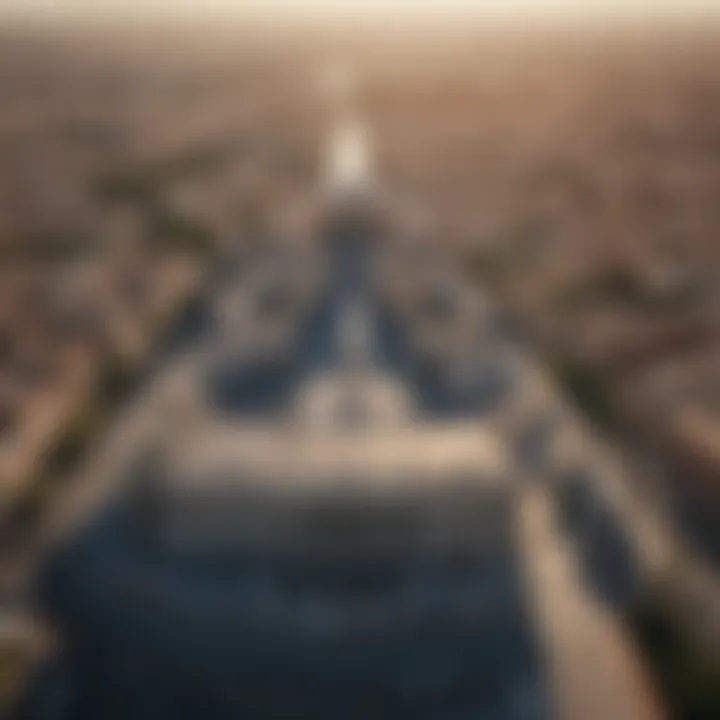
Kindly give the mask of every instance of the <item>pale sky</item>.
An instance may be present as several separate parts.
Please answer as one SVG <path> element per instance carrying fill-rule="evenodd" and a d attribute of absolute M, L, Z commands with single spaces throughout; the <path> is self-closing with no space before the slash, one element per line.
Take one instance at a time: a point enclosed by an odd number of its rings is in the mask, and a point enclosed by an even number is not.
<path fill-rule="evenodd" d="M 510 17 L 607 16 L 644 18 L 685 17 L 709 15 L 720 16 L 720 0 L 0 0 L 0 14 L 25 15 L 44 17 L 81 15 L 104 16 L 113 14 L 132 15 L 152 14 L 171 17 L 175 15 L 226 15 L 259 14 L 323 16 L 374 15 L 390 14 L 416 16 L 422 14 L 445 15 L 466 15 Z"/>

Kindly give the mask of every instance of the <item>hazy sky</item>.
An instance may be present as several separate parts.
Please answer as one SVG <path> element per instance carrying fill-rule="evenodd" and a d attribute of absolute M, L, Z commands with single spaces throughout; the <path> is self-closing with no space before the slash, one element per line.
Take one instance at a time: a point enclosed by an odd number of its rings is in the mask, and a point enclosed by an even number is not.
<path fill-rule="evenodd" d="M 230 15 L 246 13 L 258 14 L 265 13 L 299 15 L 333 15 L 407 13 L 411 15 L 428 14 L 462 15 L 473 14 L 481 16 L 524 17 L 588 16 L 593 15 L 647 17 L 681 17 L 711 14 L 720 15 L 720 0 L 0 0 L 0 14 L 27 15 L 43 17 L 80 15 L 137 14 L 158 14 L 166 16 L 194 14 L 211 15 L 225 14 Z"/>

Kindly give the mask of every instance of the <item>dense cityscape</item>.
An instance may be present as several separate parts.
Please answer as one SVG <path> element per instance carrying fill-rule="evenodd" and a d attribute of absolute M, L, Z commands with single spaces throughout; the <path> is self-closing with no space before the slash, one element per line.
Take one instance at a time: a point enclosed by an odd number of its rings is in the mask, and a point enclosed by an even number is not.
<path fill-rule="evenodd" d="M 480 26 L 312 25 L 225 25 L 0 28 L 0 612 L 0 710 L 21 718 L 135 718 L 195 717 L 332 717 L 455 718 L 483 709 L 487 718 L 670 718 L 710 720 L 720 714 L 720 494 L 720 248 L 720 61 L 714 28 L 591 32 L 495 32 Z M 173 664 L 168 640 L 140 681 L 116 670 L 152 652 L 114 636 L 152 634 L 120 599 L 142 576 L 150 587 L 146 611 L 213 573 L 174 553 L 229 524 L 274 572 L 306 539 L 294 521 L 304 511 L 262 491 L 198 490 L 215 473 L 277 479 L 338 474 L 384 479 L 385 463 L 418 479 L 456 462 L 509 481 L 539 476 L 568 522 L 567 542 L 596 577 L 588 581 L 610 610 L 611 621 L 588 604 L 574 582 L 542 574 L 563 552 L 550 529 L 542 541 L 547 498 L 488 489 L 472 522 L 483 526 L 483 583 L 464 597 L 491 606 L 476 640 L 490 652 L 457 651 L 434 624 L 418 648 L 385 635 L 388 653 L 437 654 L 489 679 L 479 696 L 463 674 L 423 702 L 401 704 L 387 675 L 359 686 L 337 650 L 338 697 L 314 685 L 325 651 L 295 638 L 292 612 L 265 602 L 289 628 L 280 640 L 229 620 L 222 643 L 223 602 L 213 622 L 178 608 L 177 643 L 199 666 Z M 151 439 L 164 453 L 161 468 L 131 500 L 172 528 L 171 572 L 194 579 L 183 587 L 152 552 L 125 555 L 124 525 L 99 476 L 128 476 Z M 345 218 L 322 179 L 344 151 L 347 174 L 364 175 L 365 134 L 372 149 L 372 193 Z M 362 448 L 322 433 L 340 422 L 329 408 L 344 391 L 348 371 L 349 427 L 360 417 Z M 579 652 L 556 624 L 563 605 L 596 651 L 596 667 L 578 668 Z M 203 678 L 212 666 L 213 682 L 186 696 L 147 692 L 148 677 Z M 514 558 L 521 556 L 541 641 L 529 640 L 517 599 Z M 285 416 L 323 436 L 299 448 L 285 435 Z M 358 130 L 333 154 L 333 134 L 344 113 L 363 122 Z M 474 632 L 480 622 L 453 597 L 447 617 Z M 233 607 L 253 618 L 255 591 L 232 586 Z M 571 481 L 553 463 L 581 464 L 593 480 Z M 587 699 L 589 674 L 620 703 Z M 454 514 L 463 485 L 432 500 Z M 333 518 L 340 538 L 356 517 L 345 506 Z M 298 689 L 294 662 L 300 647 L 308 683 Z M 314 577 L 314 544 L 297 571 Z M 414 676 L 403 681 L 415 692 L 435 686 Z M 508 439 L 510 460 L 494 449 L 496 434 Z M 582 524 L 588 516 L 603 527 L 589 540 Z M 108 457 L 113 442 L 121 448 L 122 473 Z M 347 645 L 362 659 L 365 645 L 353 634 Z M 338 696 L 363 697 L 350 714 Z M 108 673 L 83 676 L 99 657 Z M 287 687 L 288 697 L 266 704 L 274 688 Z M 583 487 L 606 511 L 589 511 Z M 248 675 L 226 677 L 224 661 Z M 359 606 L 367 587 L 347 592 Z M 237 654 L 245 640 L 264 649 Z M 378 368 L 404 379 L 397 388 Z M 378 674 L 386 666 L 367 650 Z M 53 552 L 78 546 L 56 562 Z M 446 438 L 442 422 L 459 424 Z"/>

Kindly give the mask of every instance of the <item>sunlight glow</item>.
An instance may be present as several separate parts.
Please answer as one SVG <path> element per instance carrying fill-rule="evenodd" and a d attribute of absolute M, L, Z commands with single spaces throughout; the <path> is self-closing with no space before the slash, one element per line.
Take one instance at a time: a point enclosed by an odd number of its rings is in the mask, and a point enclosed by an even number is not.
<path fill-rule="evenodd" d="M 418 17 L 429 15 L 433 16 L 522 18 L 533 17 L 566 17 L 631 16 L 636 18 L 685 17 L 690 16 L 717 15 L 720 5 L 716 0 L 102 0 L 101 0 L 1 0 L 0 14 L 30 14 L 37 17 L 86 15 L 95 16 L 106 14 L 180 16 L 188 14 L 213 16 L 272 15 L 278 17 L 313 17 L 382 16 Z"/>

